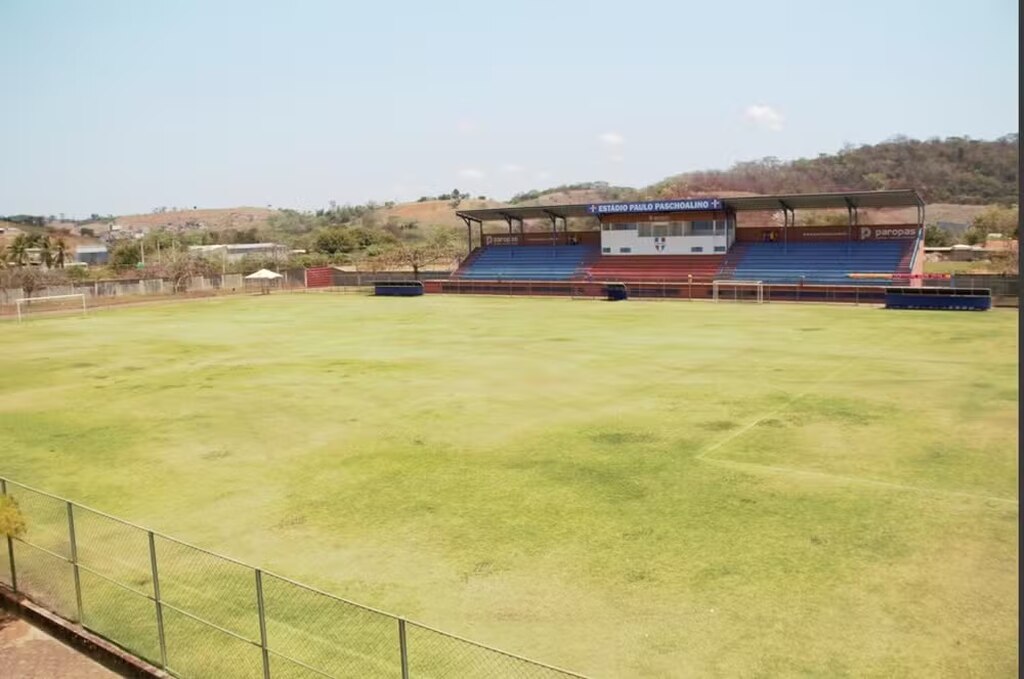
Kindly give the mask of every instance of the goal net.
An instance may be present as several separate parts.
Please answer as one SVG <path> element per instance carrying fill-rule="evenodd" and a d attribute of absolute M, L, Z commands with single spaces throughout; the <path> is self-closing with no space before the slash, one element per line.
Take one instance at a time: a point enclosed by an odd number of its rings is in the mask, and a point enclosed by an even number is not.
<path fill-rule="evenodd" d="M 87 308 L 85 293 L 32 297 L 16 300 L 17 316 L 19 322 L 31 314 L 67 311 L 81 312 L 84 316 Z"/>
<path fill-rule="evenodd" d="M 736 280 L 714 280 L 712 286 L 713 298 L 714 302 L 725 301 L 764 303 L 762 281 Z"/>

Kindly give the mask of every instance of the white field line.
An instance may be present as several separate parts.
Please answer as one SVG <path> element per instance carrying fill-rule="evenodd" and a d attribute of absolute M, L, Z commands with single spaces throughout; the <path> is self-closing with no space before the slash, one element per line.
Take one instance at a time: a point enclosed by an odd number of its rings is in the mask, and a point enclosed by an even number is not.
<path fill-rule="evenodd" d="M 841 367 L 820 379 L 776 408 L 764 413 L 742 427 L 705 447 L 696 455 L 695 459 L 725 467 L 748 471 L 773 473 L 825 479 L 842 482 L 868 485 L 876 487 L 950 498 L 962 498 L 992 502 L 1019 507 L 1018 500 L 965 492 L 922 487 L 861 477 L 851 476 L 818 471 L 720 459 L 708 456 L 713 452 L 748 432 L 761 422 L 788 409 L 818 386 L 838 376 L 846 367 Z"/>

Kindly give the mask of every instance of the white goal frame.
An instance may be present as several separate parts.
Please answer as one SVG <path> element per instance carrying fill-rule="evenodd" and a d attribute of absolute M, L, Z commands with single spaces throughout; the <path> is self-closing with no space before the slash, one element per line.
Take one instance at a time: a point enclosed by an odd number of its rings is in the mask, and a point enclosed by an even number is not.
<path fill-rule="evenodd" d="M 38 302 L 52 300 L 81 298 L 81 311 L 84 316 L 87 310 L 86 297 L 84 293 L 71 294 L 35 297 L 27 297 L 16 300 L 16 305 L 18 322 L 22 322 L 23 315 L 22 310 L 22 305 L 33 302 Z"/>
<path fill-rule="evenodd" d="M 717 303 L 722 299 L 729 301 L 744 301 L 735 294 L 736 291 L 743 288 L 754 288 L 756 292 L 756 303 L 760 304 L 764 302 L 763 290 L 764 286 L 762 281 L 742 280 L 714 280 L 712 286 L 712 293 L 713 301 Z M 724 285 L 732 287 L 734 293 L 731 299 L 727 296 L 723 298 L 720 297 L 720 285 Z"/>

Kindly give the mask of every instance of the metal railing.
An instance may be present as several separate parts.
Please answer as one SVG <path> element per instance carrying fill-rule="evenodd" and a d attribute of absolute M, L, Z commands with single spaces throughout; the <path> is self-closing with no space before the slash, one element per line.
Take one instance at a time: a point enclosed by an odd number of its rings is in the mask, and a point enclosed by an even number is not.
<path fill-rule="evenodd" d="M 0 477 L 0 493 L 17 501 L 28 528 L 23 537 L 6 537 L 6 556 L 0 556 L 0 583 L 115 643 L 177 677 L 345 678 L 350 677 L 440 678 L 445 677 L 507 677 L 533 679 L 563 679 L 583 676 L 508 653 L 342 598 L 181 541 L 65 499 Z"/>

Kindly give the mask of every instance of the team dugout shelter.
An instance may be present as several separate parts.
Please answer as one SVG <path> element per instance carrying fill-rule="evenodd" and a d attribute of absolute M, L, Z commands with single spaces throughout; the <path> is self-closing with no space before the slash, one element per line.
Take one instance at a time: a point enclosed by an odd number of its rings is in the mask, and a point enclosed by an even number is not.
<path fill-rule="evenodd" d="M 515 283 L 532 282 L 527 292 L 557 294 L 567 288 L 556 283 L 600 283 L 605 282 L 690 284 L 689 296 L 710 296 L 710 288 L 693 293 L 693 283 L 705 286 L 716 281 L 747 281 L 780 286 L 856 286 L 919 285 L 922 278 L 925 204 L 917 192 L 910 189 L 717 198 L 707 197 L 629 202 L 528 206 L 456 211 L 467 227 L 467 256 L 450 280 L 433 285 L 440 292 L 516 292 L 524 289 Z M 865 220 L 868 211 L 914 208 L 914 222 L 878 223 L 878 219 Z M 797 224 L 801 211 L 817 215 L 825 211 L 842 211 L 843 223 Z M 568 221 L 590 220 L 590 228 L 570 230 Z M 677 284 L 675 296 L 686 296 Z"/>

